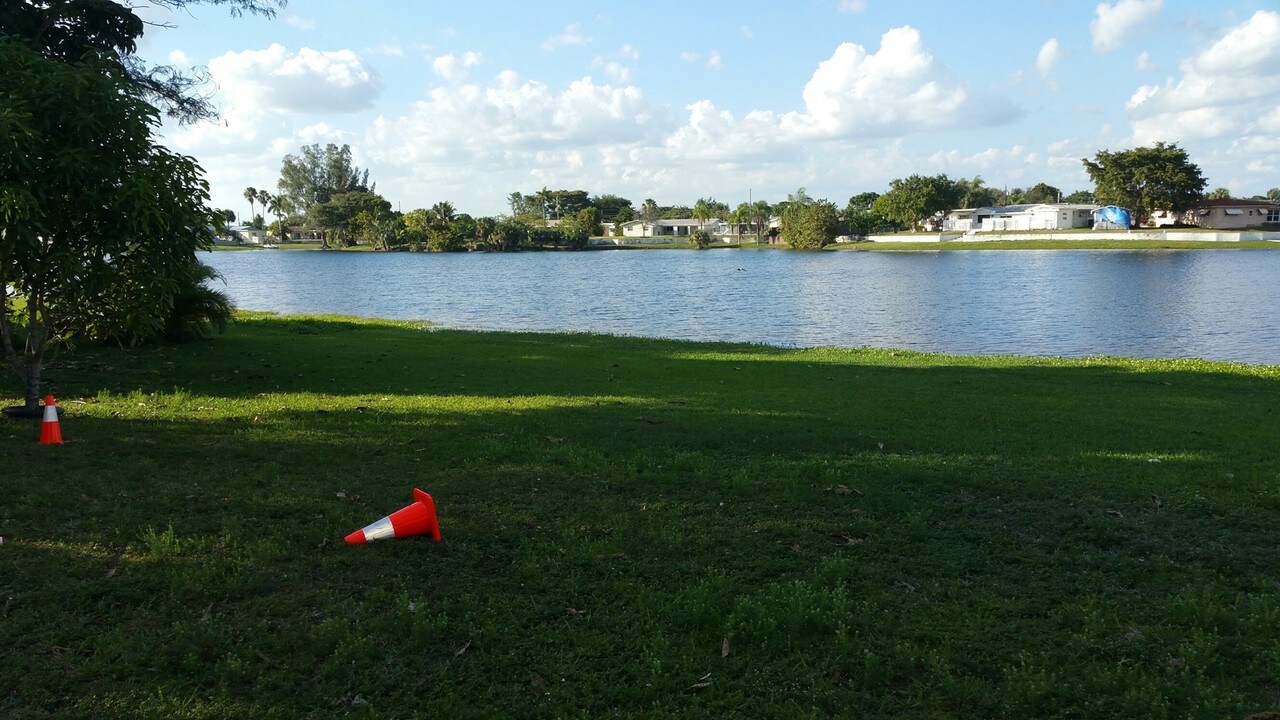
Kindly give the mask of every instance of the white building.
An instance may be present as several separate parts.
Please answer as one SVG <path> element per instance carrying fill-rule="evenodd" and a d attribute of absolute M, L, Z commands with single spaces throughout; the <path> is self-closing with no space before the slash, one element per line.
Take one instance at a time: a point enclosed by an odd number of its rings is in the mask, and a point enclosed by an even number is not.
<path fill-rule="evenodd" d="M 961 209 L 951 211 L 943 220 L 943 231 L 980 232 L 1028 230 L 1058 230 L 1091 227 L 1096 205 L 1076 204 L 1042 203 L 1032 204 Z"/>

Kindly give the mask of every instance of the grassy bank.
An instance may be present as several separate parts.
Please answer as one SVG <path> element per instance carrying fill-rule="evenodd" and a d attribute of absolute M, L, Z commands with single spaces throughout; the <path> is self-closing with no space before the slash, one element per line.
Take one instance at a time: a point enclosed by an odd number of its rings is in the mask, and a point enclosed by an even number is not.
<path fill-rule="evenodd" d="M 65 412 L 62 446 L 38 446 L 36 424 L 0 420 L 0 647 L 0 715 L 6 718 L 527 717 L 1242 718 L 1280 703 L 1280 542 L 1280 369 L 1196 362 L 948 357 L 884 351 L 791 350 L 591 336 L 436 331 L 407 324 L 253 315 L 210 344 L 66 353 L 47 371 Z M 407 504 L 416 485 L 436 496 L 445 543 L 413 539 L 345 547 L 343 535 Z"/>

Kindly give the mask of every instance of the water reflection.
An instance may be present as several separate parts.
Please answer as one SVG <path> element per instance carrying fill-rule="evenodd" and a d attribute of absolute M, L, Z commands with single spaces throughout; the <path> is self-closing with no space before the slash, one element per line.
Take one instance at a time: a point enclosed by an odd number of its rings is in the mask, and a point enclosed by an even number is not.
<path fill-rule="evenodd" d="M 1083 356 L 1098 354 L 1144 357 L 1194 357 L 1280 365 L 1280 253 L 1252 251 L 994 251 L 915 253 L 805 253 L 719 250 L 704 252 L 651 250 L 574 253 L 481 254 L 328 253 L 291 251 L 221 252 L 202 256 L 225 276 L 229 293 L 241 308 L 289 313 L 335 313 L 398 319 L 423 319 L 454 327 L 523 330 L 572 330 L 699 340 L 745 341 L 785 346 L 897 347 L 950 353 Z"/>

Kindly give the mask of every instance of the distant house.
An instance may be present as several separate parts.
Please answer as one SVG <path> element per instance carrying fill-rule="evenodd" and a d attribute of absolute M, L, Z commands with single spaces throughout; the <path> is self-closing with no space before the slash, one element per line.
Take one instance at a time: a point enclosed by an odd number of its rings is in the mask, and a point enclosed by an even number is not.
<path fill-rule="evenodd" d="M 228 231 L 235 241 L 240 243 L 261 244 L 270 240 L 263 240 L 268 236 L 269 232 L 263 229 L 252 228 L 245 226 L 228 227 Z"/>
<path fill-rule="evenodd" d="M 671 237 L 675 238 L 688 237 L 695 230 L 701 227 L 713 235 L 724 234 L 724 227 L 722 221 L 713 219 L 703 222 L 693 219 L 662 219 L 653 221 L 633 220 L 622 224 L 624 237 Z"/>
<path fill-rule="evenodd" d="M 1264 200 L 1222 199 L 1207 199 L 1199 202 L 1185 212 L 1175 213 L 1160 211 L 1153 213 L 1152 222 L 1156 227 L 1182 225 L 1199 227 L 1209 229 L 1241 229 L 1268 225 L 1275 226 L 1280 225 L 1280 203 Z"/>
<path fill-rule="evenodd" d="M 1091 227 L 1096 205 L 1051 203 L 984 207 L 953 210 L 943 218 L 941 231 L 982 232 L 1020 230 L 1056 230 Z"/>

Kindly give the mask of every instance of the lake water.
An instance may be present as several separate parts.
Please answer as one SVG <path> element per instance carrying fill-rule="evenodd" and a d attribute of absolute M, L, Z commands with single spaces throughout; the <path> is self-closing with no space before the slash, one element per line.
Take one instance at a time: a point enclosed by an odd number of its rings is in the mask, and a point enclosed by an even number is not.
<path fill-rule="evenodd" d="M 1280 251 L 966 251 L 906 253 L 809 253 L 720 249 L 711 251 L 665 250 L 494 254 L 350 253 L 307 251 L 208 252 L 200 257 L 223 274 L 227 291 L 241 309 L 421 320 L 459 328 L 553 331 L 567 330 L 697 340 L 737 341 L 799 347 L 827 346 L 901 348 L 960 354 L 1006 354 L 1074 357 L 1104 355 L 1156 358 L 1188 357 L 1280 365 Z"/>

